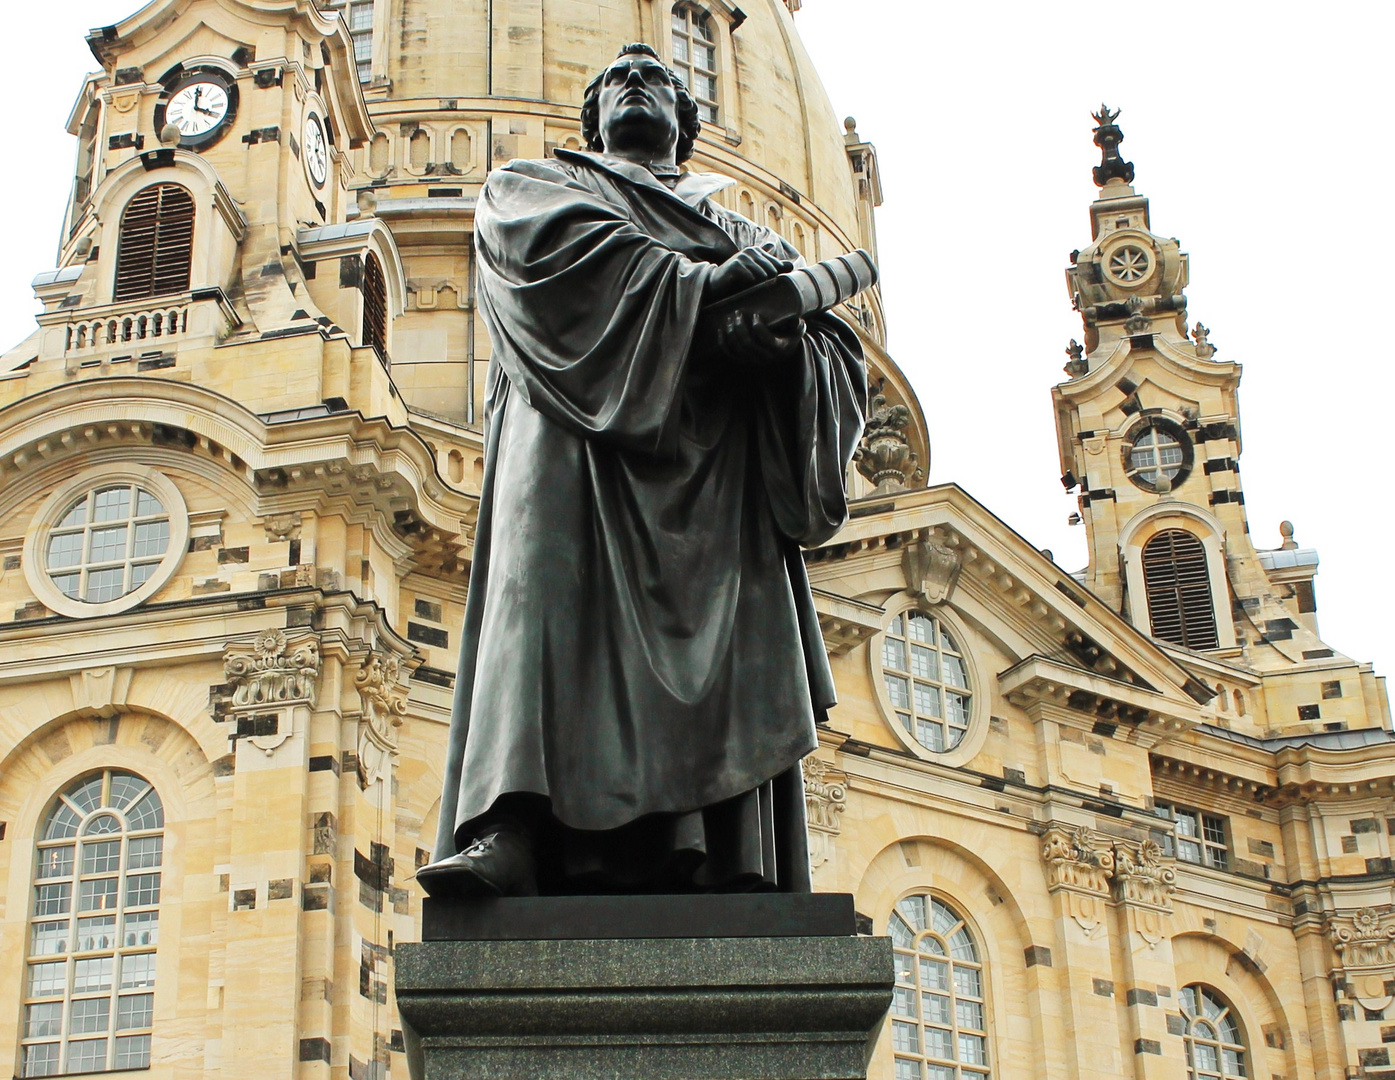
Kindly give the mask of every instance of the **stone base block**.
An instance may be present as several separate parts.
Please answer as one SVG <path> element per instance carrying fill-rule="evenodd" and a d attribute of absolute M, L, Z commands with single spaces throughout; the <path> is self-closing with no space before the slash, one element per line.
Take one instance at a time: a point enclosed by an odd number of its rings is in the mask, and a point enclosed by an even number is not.
<path fill-rule="evenodd" d="M 686 897 L 562 898 L 551 938 L 501 939 L 510 903 L 519 905 L 519 926 L 537 934 L 544 900 L 497 901 L 473 914 L 428 913 L 424 922 L 438 939 L 396 947 L 395 986 L 413 1080 L 790 1080 L 865 1080 L 868 1054 L 889 1005 L 894 978 L 890 942 L 846 933 L 825 900 L 794 897 L 782 912 L 778 897 Z M 617 909 L 604 937 L 573 937 L 574 927 L 596 925 L 607 904 Z M 473 925 L 494 935 L 487 939 L 439 940 L 445 928 Z M 691 934 L 674 936 L 672 907 L 689 909 Z M 663 936 L 625 936 L 626 926 L 651 934 L 669 929 Z M 767 936 L 752 935 L 753 924 L 764 924 Z"/>

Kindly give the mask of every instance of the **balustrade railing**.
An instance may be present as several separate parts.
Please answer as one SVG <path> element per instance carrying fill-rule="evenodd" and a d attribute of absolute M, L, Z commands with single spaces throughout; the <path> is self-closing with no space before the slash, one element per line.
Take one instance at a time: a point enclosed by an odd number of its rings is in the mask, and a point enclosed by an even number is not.
<path fill-rule="evenodd" d="M 187 330 L 188 306 L 181 303 L 156 308 L 94 318 L 90 317 L 71 321 L 66 328 L 65 352 L 71 353 L 89 351 L 113 345 L 155 341 L 179 336 Z"/>

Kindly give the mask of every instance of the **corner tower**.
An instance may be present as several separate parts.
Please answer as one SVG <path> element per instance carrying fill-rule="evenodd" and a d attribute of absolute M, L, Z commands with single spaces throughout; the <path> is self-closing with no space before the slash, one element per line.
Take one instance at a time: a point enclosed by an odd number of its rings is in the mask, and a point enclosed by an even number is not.
<path fill-rule="evenodd" d="M 1090 208 L 1091 242 L 1071 255 L 1066 277 L 1072 305 L 1082 317 L 1084 344 L 1070 342 L 1065 381 L 1053 388 L 1063 485 L 1078 492 L 1079 518 L 1086 528 L 1090 561 L 1082 579 L 1101 599 L 1165 647 L 1211 664 L 1207 680 L 1218 692 L 1213 706 L 1269 730 L 1367 725 L 1362 699 L 1369 688 L 1373 714 L 1381 714 L 1383 700 L 1366 665 L 1347 683 L 1332 675 L 1337 667 L 1356 667 L 1319 639 L 1313 578 L 1319 565 L 1316 551 L 1297 547 L 1287 522 L 1279 550 L 1257 550 L 1249 532 L 1239 465 L 1242 446 L 1238 396 L 1242 365 L 1219 358 L 1205 325 L 1188 326 L 1186 295 L 1190 265 L 1177 240 L 1152 231 L 1148 199 L 1134 189 L 1134 166 L 1120 155 L 1119 112 L 1101 105 L 1093 135 L 1102 156 L 1092 175 L 1100 191 Z M 1282 675 L 1287 688 L 1282 694 L 1249 678 Z M 1250 673 L 1237 686 L 1220 677 L 1231 669 Z"/>

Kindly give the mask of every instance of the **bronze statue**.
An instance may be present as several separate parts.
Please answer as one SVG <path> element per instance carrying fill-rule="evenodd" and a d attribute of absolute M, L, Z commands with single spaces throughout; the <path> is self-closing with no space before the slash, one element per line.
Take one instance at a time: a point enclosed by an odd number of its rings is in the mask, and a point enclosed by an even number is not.
<path fill-rule="evenodd" d="M 679 78 L 646 45 L 630 45 L 587 87 L 581 120 L 589 151 L 558 150 L 553 160 L 512 162 L 489 175 L 476 212 L 479 298 L 494 347 L 487 388 L 485 468 L 434 862 L 417 875 L 432 896 L 810 888 L 800 762 L 816 745 L 815 723 L 835 696 L 799 549 L 831 537 L 846 519 L 845 473 L 862 430 L 866 381 L 859 341 L 847 325 L 827 313 L 770 325 L 741 307 L 704 326 L 704 309 L 795 266 L 800 256 L 774 232 L 723 208 L 708 198 L 732 181 L 680 169 L 699 130 L 698 108 Z M 716 348 L 691 349 L 700 327 Z"/>

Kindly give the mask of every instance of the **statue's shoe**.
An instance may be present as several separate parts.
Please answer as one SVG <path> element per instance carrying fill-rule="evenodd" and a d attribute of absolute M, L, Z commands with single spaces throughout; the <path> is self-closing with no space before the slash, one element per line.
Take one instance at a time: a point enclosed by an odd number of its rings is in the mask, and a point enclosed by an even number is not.
<path fill-rule="evenodd" d="M 415 876 L 427 894 L 436 899 L 538 895 L 536 861 L 530 838 L 519 830 L 500 830 L 480 838 L 458 854 L 422 867 Z"/>

